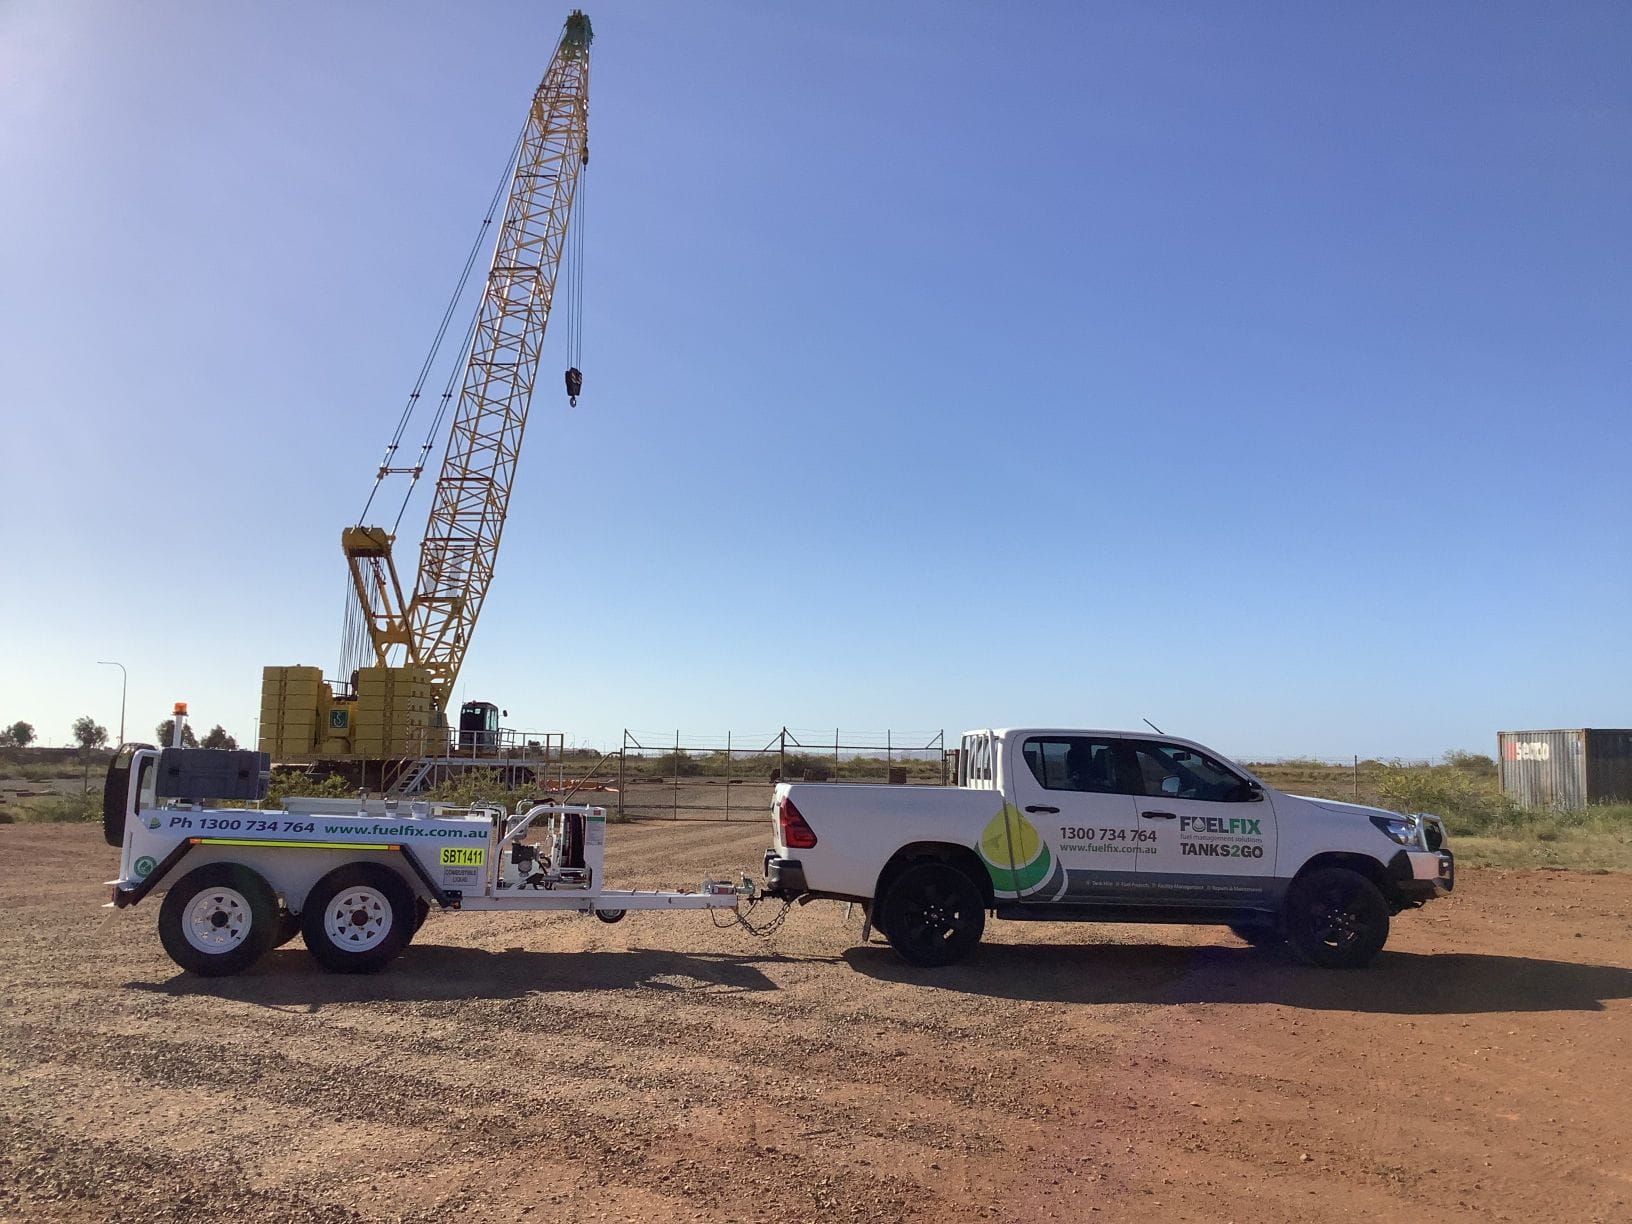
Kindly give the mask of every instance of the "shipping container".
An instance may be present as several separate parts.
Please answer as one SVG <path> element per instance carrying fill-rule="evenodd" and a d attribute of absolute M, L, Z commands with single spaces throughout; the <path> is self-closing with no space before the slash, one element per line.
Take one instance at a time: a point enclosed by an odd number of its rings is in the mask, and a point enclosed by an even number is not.
<path fill-rule="evenodd" d="M 1503 793 L 1523 807 L 1571 810 L 1602 803 L 1632 803 L 1632 729 L 1573 729 L 1567 730 L 1506 731 L 1498 733 L 1498 760 Z"/>

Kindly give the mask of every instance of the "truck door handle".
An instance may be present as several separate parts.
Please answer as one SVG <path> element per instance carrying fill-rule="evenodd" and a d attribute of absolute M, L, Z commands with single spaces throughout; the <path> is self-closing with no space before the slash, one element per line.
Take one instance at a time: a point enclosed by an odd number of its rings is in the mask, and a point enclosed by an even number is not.
<path fill-rule="evenodd" d="M 1176 819 L 1176 813 L 1163 811 L 1146 811 L 1141 813 L 1142 818 L 1147 819 Z"/>
<path fill-rule="evenodd" d="M 1026 812 L 1032 814 L 1058 814 L 1060 809 L 1054 806 L 1038 805 L 1030 805 L 1025 808 Z"/>

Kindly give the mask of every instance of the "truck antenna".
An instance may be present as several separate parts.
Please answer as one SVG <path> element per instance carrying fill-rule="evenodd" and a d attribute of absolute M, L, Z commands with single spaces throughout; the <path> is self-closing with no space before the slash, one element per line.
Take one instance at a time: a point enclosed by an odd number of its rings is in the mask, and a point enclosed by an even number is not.
<path fill-rule="evenodd" d="M 1151 727 L 1157 734 L 1166 735 L 1163 731 L 1148 719 L 1142 719 L 1142 720 L 1146 725 Z"/>

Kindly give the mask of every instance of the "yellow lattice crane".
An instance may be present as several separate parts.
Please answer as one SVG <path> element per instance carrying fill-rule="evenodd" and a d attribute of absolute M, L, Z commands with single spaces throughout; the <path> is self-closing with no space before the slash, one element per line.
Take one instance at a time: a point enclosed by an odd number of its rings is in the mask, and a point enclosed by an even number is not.
<path fill-rule="evenodd" d="M 570 232 L 581 206 L 580 184 L 588 159 L 587 111 L 592 28 L 584 12 L 572 12 L 537 92 L 507 172 L 508 189 L 496 192 L 484 233 L 502 196 L 504 210 L 484 291 L 468 336 L 461 380 L 451 376 L 415 463 L 398 466 L 398 451 L 461 291 L 457 290 L 375 480 L 375 494 L 390 476 L 408 476 L 410 493 L 438 441 L 451 403 L 452 419 L 420 549 L 417 581 L 406 599 L 393 557 L 396 529 L 364 524 L 376 498 L 372 493 L 357 524 L 342 530 L 342 548 L 349 568 L 351 601 L 338 695 L 315 667 L 268 667 L 263 674 L 260 747 L 282 760 L 398 757 L 436 749 L 446 741 L 447 715 L 455 684 L 493 576 L 542 347 Z M 574 404 L 580 389 L 576 310 L 569 320 L 567 392 Z M 577 297 L 580 259 L 569 266 L 568 299 Z M 482 241 L 465 264 L 468 277 Z"/>

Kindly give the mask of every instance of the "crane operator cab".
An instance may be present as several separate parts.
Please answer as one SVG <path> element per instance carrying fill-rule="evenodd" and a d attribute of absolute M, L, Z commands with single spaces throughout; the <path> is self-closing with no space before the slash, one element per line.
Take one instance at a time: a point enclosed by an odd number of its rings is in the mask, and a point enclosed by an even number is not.
<path fill-rule="evenodd" d="M 458 744 L 460 749 L 468 750 L 497 749 L 500 743 L 499 728 L 500 709 L 492 703 L 473 701 L 464 703 L 461 708 L 459 725 Z"/>

